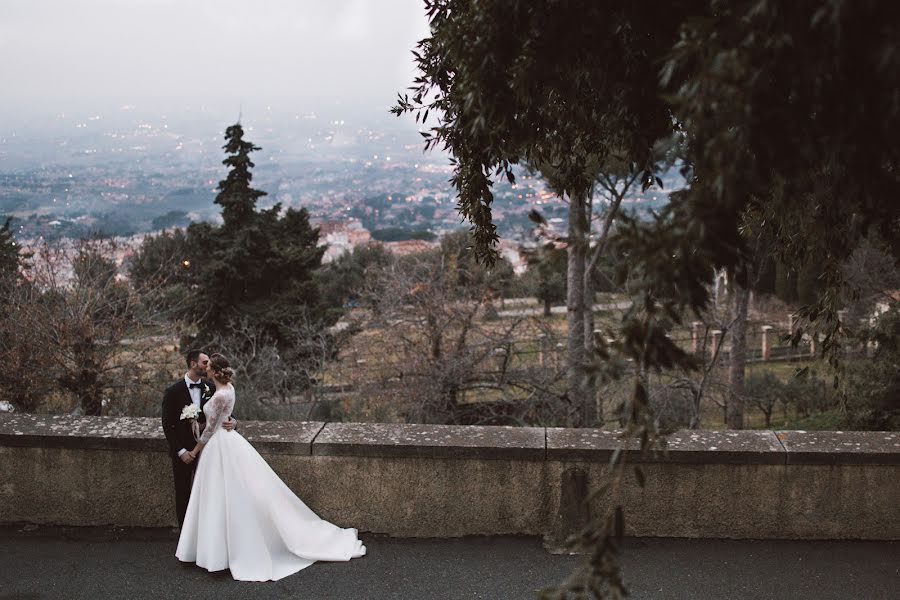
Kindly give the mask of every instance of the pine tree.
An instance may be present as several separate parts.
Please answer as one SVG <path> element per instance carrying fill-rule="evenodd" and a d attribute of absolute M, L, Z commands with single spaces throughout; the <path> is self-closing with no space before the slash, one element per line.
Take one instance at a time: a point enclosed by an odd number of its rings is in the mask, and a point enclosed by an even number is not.
<path fill-rule="evenodd" d="M 255 165 L 250 159 L 250 153 L 262 149 L 243 139 L 244 132 L 242 126 L 238 123 L 227 128 L 225 134 L 226 144 L 222 147 L 229 156 L 222 163 L 230 168 L 226 179 L 219 182 L 218 187 L 220 191 L 216 198 L 214 203 L 221 205 L 224 224 L 226 230 L 239 228 L 249 220 L 253 218 L 257 200 L 267 194 L 263 191 L 253 189 L 250 185 L 252 178 L 251 170 Z"/>
<path fill-rule="evenodd" d="M 190 280 L 196 287 L 191 312 L 200 329 L 198 343 L 204 343 L 215 334 L 223 334 L 239 320 L 259 330 L 280 345 L 286 342 L 285 329 L 302 316 L 320 319 L 324 311 L 314 274 L 320 265 L 325 248 L 318 246 L 318 230 L 310 225 L 308 212 L 304 209 L 283 211 L 279 203 L 266 210 L 257 210 L 256 201 L 267 193 L 251 187 L 253 163 L 249 154 L 261 149 L 243 138 L 243 130 L 239 123 L 226 128 L 224 151 L 229 155 L 222 163 L 230 168 L 226 178 L 221 181 L 215 203 L 222 206 L 223 225 L 219 228 L 208 223 L 192 224 L 188 229 L 188 245 L 192 251 L 191 264 L 197 267 Z"/>
<path fill-rule="evenodd" d="M 8 277 L 15 276 L 18 272 L 23 260 L 27 259 L 30 255 L 22 253 L 20 247 L 13 237 L 11 227 L 12 217 L 7 217 L 5 223 L 0 229 L 0 280 L 4 280 Z"/>

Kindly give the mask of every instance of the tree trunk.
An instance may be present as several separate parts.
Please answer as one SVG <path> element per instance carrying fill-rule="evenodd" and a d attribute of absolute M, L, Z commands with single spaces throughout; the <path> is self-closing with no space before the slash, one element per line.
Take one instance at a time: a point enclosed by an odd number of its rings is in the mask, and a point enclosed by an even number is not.
<path fill-rule="evenodd" d="M 594 333 L 595 327 L 593 308 L 595 296 L 595 274 L 598 268 L 599 261 L 605 252 L 608 245 L 610 231 L 626 191 L 636 179 L 632 178 L 619 193 L 615 184 L 610 184 L 605 187 L 611 195 L 612 201 L 606 212 L 595 248 L 590 249 L 591 224 L 593 213 L 593 187 L 588 191 L 584 206 L 586 225 L 584 285 L 583 294 L 585 300 L 584 323 L 585 358 L 589 365 L 593 362 L 595 347 Z M 597 397 L 597 378 L 595 370 L 589 367 L 585 380 L 586 394 L 592 403 L 592 421 L 586 425 L 602 425 L 603 419 L 602 405 Z"/>
<path fill-rule="evenodd" d="M 593 310 L 594 298 L 594 284 L 591 270 L 586 268 L 584 275 L 584 336 L 585 360 L 587 367 L 585 379 L 585 393 L 592 405 L 593 421 L 585 423 L 585 427 L 599 425 L 598 419 L 602 419 L 602 413 L 598 405 L 597 392 L 597 378 L 595 370 L 592 365 L 595 350 L 594 337 L 595 322 Z"/>
<path fill-rule="evenodd" d="M 549 297 L 544 298 L 544 303 L 543 316 L 546 317 L 550 317 L 552 313 L 551 310 L 551 305 L 552 305 L 551 301 Z"/>
<path fill-rule="evenodd" d="M 744 408 L 743 403 L 746 356 L 746 339 L 749 296 L 750 290 L 735 283 L 732 291 L 734 298 L 734 323 L 732 331 L 732 344 L 730 356 L 729 375 L 729 391 L 726 409 L 726 425 L 732 429 L 742 429 L 744 425 Z"/>
<path fill-rule="evenodd" d="M 567 270 L 567 321 L 568 345 L 567 368 L 567 389 L 569 400 L 577 410 L 574 426 L 589 426 L 595 422 L 594 401 L 587 393 L 585 359 L 585 296 L 584 291 L 587 248 L 588 221 L 585 214 L 586 198 L 586 191 L 581 191 L 570 196 L 568 227 Z"/>
<path fill-rule="evenodd" d="M 427 322 L 431 339 L 431 358 L 435 361 L 441 360 L 442 355 L 442 335 L 441 330 L 438 326 L 436 318 L 431 314 L 426 315 L 426 322 Z"/>

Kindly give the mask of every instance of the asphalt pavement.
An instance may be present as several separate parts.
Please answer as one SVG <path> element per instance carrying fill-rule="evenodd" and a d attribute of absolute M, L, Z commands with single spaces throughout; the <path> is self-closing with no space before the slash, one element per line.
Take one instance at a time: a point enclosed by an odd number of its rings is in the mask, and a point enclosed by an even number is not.
<path fill-rule="evenodd" d="M 534 599 L 536 590 L 564 579 L 584 557 L 548 554 L 537 537 L 472 537 L 452 539 L 400 539 L 361 533 L 369 554 L 344 564 L 320 562 L 277 582 L 252 583 L 232 581 L 228 571 L 213 573 L 179 562 L 174 556 L 177 534 L 174 530 L 0 526 L 0 600 L 77 599 L 115 598 L 124 600 L 186 598 L 192 600 L 238 598 L 258 599 L 279 598 L 327 600 L 436 599 Z M 875 600 L 900 598 L 900 542 L 821 542 L 654 539 L 628 539 L 622 563 L 633 599 L 758 599 Z"/>

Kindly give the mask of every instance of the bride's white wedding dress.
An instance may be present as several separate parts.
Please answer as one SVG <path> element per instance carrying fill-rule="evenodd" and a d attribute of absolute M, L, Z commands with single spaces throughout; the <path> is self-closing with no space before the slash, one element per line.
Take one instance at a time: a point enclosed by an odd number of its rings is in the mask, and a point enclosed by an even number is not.
<path fill-rule="evenodd" d="M 185 519 L 175 555 L 181 561 L 192 562 L 211 571 L 230 569 L 234 579 L 249 581 L 277 580 L 294 573 L 318 561 L 345 561 L 365 555 L 366 551 L 355 528 L 342 528 L 320 518 L 288 488 L 247 440 L 237 432 L 224 430 L 221 426 L 231 413 L 235 402 L 234 388 L 230 384 L 216 392 L 203 408 L 207 425 L 200 439 L 206 444 L 200 455 Z"/>

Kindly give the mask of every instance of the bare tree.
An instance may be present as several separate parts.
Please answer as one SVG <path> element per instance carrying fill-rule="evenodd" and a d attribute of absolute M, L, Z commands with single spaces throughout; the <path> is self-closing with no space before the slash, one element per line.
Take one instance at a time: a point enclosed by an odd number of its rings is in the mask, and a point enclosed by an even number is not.
<path fill-rule="evenodd" d="M 155 290 L 141 288 L 141 282 L 131 282 L 119 274 L 116 257 L 122 250 L 113 239 L 47 242 L 35 249 L 31 266 L 26 275 L 27 283 L 19 286 L 7 298 L 9 310 L 16 317 L 3 324 L 9 343 L 4 348 L 4 356 L 23 366 L 21 377 L 42 378 L 46 388 L 54 387 L 73 396 L 80 412 L 90 415 L 101 415 L 112 396 L 128 391 L 149 371 L 160 354 L 160 345 L 146 339 L 164 319 L 164 313 L 154 310 Z"/>
<path fill-rule="evenodd" d="M 235 384 L 243 396 L 240 412 L 241 418 L 294 419 L 308 420 L 314 417 L 316 409 L 323 397 L 323 384 L 328 361 L 336 352 L 340 342 L 339 335 L 332 334 L 320 323 L 312 321 L 305 313 L 300 313 L 290 322 L 282 324 L 281 333 L 284 341 L 281 348 L 265 330 L 248 319 L 241 319 L 233 323 L 226 329 L 215 334 L 209 344 L 209 351 L 221 351 L 228 356 L 236 371 Z"/>
<path fill-rule="evenodd" d="M 6 279 L 0 285 L 0 306 L 5 314 L 0 321 L 0 363 L 3 367 L 0 371 L 0 398 L 10 403 L 14 411 L 22 412 L 32 412 L 38 409 L 51 389 L 46 380 L 47 372 L 43 366 L 45 358 L 40 342 L 33 334 L 28 322 L 28 314 L 21 310 L 32 295 L 27 288 L 30 284 Z"/>
<path fill-rule="evenodd" d="M 560 355 L 555 334 L 542 319 L 485 319 L 485 310 L 493 293 L 487 278 L 478 277 L 451 258 L 442 254 L 409 258 L 374 273 L 363 296 L 364 303 L 372 307 L 371 317 L 366 324 L 366 334 L 375 340 L 365 354 L 355 353 L 347 357 L 351 362 L 352 378 L 359 392 L 373 402 L 380 398 L 397 406 L 402 417 L 411 422 L 526 424 L 535 420 L 567 418 L 570 409 L 562 400 L 565 357 Z"/>

